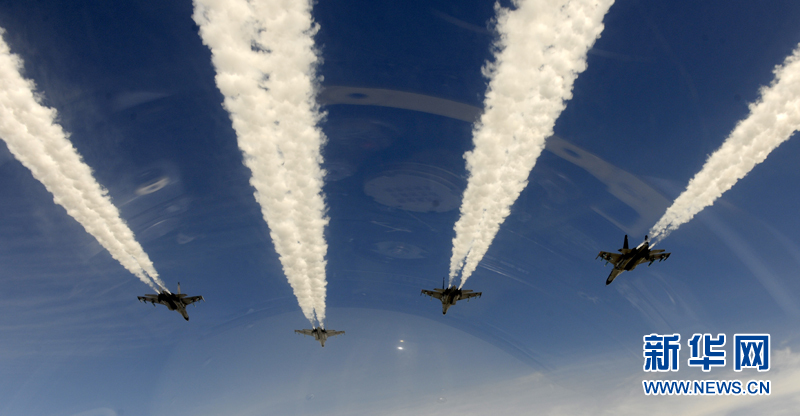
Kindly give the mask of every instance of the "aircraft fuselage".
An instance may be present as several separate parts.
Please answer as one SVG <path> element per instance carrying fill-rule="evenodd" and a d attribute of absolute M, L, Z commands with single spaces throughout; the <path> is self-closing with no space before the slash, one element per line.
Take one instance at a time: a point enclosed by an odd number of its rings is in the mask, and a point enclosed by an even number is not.
<path fill-rule="evenodd" d="M 451 288 L 446 288 L 442 296 L 443 311 L 443 315 L 447 313 L 447 311 L 451 306 L 456 304 L 460 297 L 462 291 L 454 286 L 449 287 Z"/>
<path fill-rule="evenodd" d="M 622 259 L 615 265 L 615 268 L 625 271 L 629 271 L 635 269 L 638 264 L 640 264 L 640 260 L 649 258 L 650 255 L 649 244 L 650 243 L 646 242 L 634 249 L 630 253 L 623 255 Z"/>
<path fill-rule="evenodd" d="M 442 303 L 442 311 L 445 315 L 451 306 L 456 304 L 458 300 L 468 299 L 481 296 L 481 292 L 474 292 L 471 290 L 463 290 L 453 285 L 446 288 L 436 288 L 433 290 L 422 290 L 421 293 L 441 301 Z"/>
<path fill-rule="evenodd" d="M 629 248 L 627 235 L 624 237 L 623 248 L 618 250 L 620 254 L 612 253 L 601 251 L 597 257 L 601 257 L 608 263 L 613 263 L 613 268 L 606 281 L 607 286 L 620 274 L 625 271 L 634 270 L 640 264 L 647 262 L 651 264 L 656 260 L 663 261 L 669 257 L 671 253 L 664 253 L 664 250 L 651 250 L 649 241 L 647 236 L 642 244 L 632 249 Z"/>
<path fill-rule="evenodd" d="M 172 293 L 165 289 L 160 290 L 158 294 L 146 294 L 137 298 L 141 302 L 148 302 L 154 305 L 159 304 L 166 306 L 169 310 L 178 311 L 187 322 L 189 319 L 188 313 L 186 310 L 186 306 L 200 300 L 204 300 L 203 296 L 194 296 L 188 297 L 180 292 L 180 283 L 178 283 L 178 293 Z"/>
<path fill-rule="evenodd" d="M 181 297 L 187 295 L 180 295 L 171 293 L 167 291 L 163 291 L 158 294 L 157 298 L 157 302 L 165 306 L 172 311 L 178 311 L 187 322 L 189 319 L 188 313 L 186 307 Z"/>
<path fill-rule="evenodd" d="M 175 310 L 179 309 L 182 303 L 179 304 L 179 299 L 174 295 L 170 293 L 161 292 L 158 296 L 158 302 L 168 307 L 169 310 Z"/>
<path fill-rule="evenodd" d="M 325 345 L 325 342 L 327 338 L 327 334 L 323 330 L 315 334 L 315 338 L 319 341 L 322 347 L 326 346 Z"/>
<path fill-rule="evenodd" d="M 319 341 L 322 347 L 325 347 L 325 342 L 329 335 L 332 336 L 340 335 L 345 333 L 345 331 L 338 331 L 332 330 L 329 332 L 325 329 L 318 327 L 316 327 L 310 330 L 305 329 L 303 330 L 295 330 L 295 332 L 304 335 L 309 335 L 313 336 L 315 340 Z"/>

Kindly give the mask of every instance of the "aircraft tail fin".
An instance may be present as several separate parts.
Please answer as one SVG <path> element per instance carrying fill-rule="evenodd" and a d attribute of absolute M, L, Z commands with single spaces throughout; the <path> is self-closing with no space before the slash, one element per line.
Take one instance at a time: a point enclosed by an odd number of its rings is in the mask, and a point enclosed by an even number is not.
<path fill-rule="evenodd" d="M 623 249 L 629 249 L 628 239 L 627 235 L 625 235 L 624 240 Z"/>
<path fill-rule="evenodd" d="M 178 282 L 177 289 L 177 294 L 181 294 L 180 283 L 181 282 Z"/>

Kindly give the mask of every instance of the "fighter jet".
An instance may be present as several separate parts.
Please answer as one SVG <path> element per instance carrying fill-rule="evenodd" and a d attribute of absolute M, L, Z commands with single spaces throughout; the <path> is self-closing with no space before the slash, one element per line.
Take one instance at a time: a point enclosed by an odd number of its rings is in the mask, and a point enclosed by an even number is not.
<path fill-rule="evenodd" d="M 424 294 L 433 298 L 440 299 L 443 306 L 443 315 L 446 314 L 450 306 L 455 305 L 457 301 L 481 296 L 482 292 L 474 292 L 471 290 L 464 290 L 457 288 L 454 284 L 448 288 L 444 289 L 436 288 L 432 291 L 426 290 L 421 290 L 421 295 Z M 443 282 L 443 288 L 445 287 L 444 280 Z"/>
<path fill-rule="evenodd" d="M 204 300 L 203 296 L 198 296 L 186 297 L 186 294 L 181 294 L 180 283 L 178 284 L 177 294 L 174 294 L 165 289 L 161 291 L 158 295 L 154 294 L 147 294 L 138 297 L 138 301 L 146 303 L 150 301 L 154 306 L 158 303 L 167 306 L 169 310 L 177 310 L 188 322 L 189 318 L 186 308 L 186 306 L 200 300 Z"/>
<path fill-rule="evenodd" d="M 319 341 L 322 347 L 324 347 L 326 339 L 330 336 L 334 336 L 342 334 L 345 334 L 345 331 L 339 331 L 331 330 L 329 331 L 323 328 L 317 327 L 311 329 L 295 330 L 296 333 L 306 335 L 312 335 L 315 339 Z"/>
<path fill-rule="evenodd" d="M 648 266 L 658 259 L 659 262 L 667 259 L 671 253 L 664 253 L 665 250 L 650 250 L 648 236 L 645 236 L 644 242 L 633 249 L 629 249 L 627 235 L 625 235 L 623 248 L 618 250 L 622 254 L 601 251 L 596 258 L 603 258 L 607 263 L 612 263 L 614 267 L 607 279 L 606 285 L 608 285 L 620 274 L 624 271 L 634 270 L 637 265 L 648 262 Z"/>

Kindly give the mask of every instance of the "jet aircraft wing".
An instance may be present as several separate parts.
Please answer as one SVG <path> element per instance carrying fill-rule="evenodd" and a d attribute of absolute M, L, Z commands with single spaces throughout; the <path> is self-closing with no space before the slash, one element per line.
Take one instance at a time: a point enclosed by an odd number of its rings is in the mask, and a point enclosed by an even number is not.
<path fill-rule="evenodd" d="M 338 335 L 343 334 L 346 332 L 344 331 L 336 331 L 332 330 L 326 332 L 328 337 L 334 336 Z"/>
<path fill-rule="evenodd" d="M 661 261 L 665 260 L 669 257 L 671 253 L 655 252 L 651 251 L 648 257 L 639 259 L 636 264 L 651 263 L 651 264 L 656 261 Z M 663 251 L 662 249 L 658 251 Z"/>
<path fill-rule="evenodd" d="M 194 296 L 190 297 L 185 297 L 181 299 L 185 305 L 189 305 L 200 300 L 204 300 L 203 296 Z"/>
<path fill-rule="evenodd" d="M 421 293 L 432 297 L 437 299 L 441 299 L 443 294 L 441 290 L 440 292 L 439 289 L 437 289 L 433 291 L 427 290 L 422 290 Z"/>
<path fill-rule="evenodd" d="M 304 329 L 302 330 L 295 330 L 296 333 L 300 334 L 313 336 L 313 330 L 311 329 Z"/>
<path fill-rule="evenodd" d="M 612 253 L 601 251 L 597 256 L 610 263 L 615 264 L 617 263 L 622 255 L 617 253 Z"/>
<path fill-rule="evenodd" d="M 137 297 L 140 302 L 144 302 L 146 303 L 148 302 L 153 304 L 158 303 L 158 300 L 157 295 L 147 294 L 143 295 L 145 296 L 139 296 Z"/>
<path fill-rule="evenodd" d="M 666 260 L 670 255 L 672 253 L 664 253 L 663 250 L 659 250 L 662 252 L 657 252 L 654 250 L 655 251 L 651 251 L 649 257 L 646 261 L 653 262 L 657 260 L 660 261 Z"/>
<path fill-rule="evenodd" d="M 481 297 L 482 292 L 474 292 L 471 290 L 462 290 L 462 292 L 460 296 L 459 295 L 459 300 L 463 299 L 467 299 L 475 297 Z"/>

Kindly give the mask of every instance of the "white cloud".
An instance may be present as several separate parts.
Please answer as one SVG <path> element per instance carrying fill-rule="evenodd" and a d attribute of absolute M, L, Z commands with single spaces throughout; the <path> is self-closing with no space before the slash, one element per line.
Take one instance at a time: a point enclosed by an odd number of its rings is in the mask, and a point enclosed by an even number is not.
<path fill-rule="evenodd" d="M 461 208 L 461 216 L 455 226 L 450 272 L 450 282 L 461 271 L 462 286 L 486 253 L 502 223 L 510 212 L 510 208 L 526 185 L 529 174 L 545 145 L 545 138 L 552 135 L 555 122 L 571 97 L 573 84 L 578 75 L 586 69 L 586 54 L 603 30 L 602 20 L 614 0 L 549 0 L 545 1 L 517 1 L 514 12 L 497 6 L 496 27 L 500 37 L 496 44 L 495 61 L 486 65 L 483 72 L 490 79 L 484 102 L 484 112 L 473 128 L 474 149 L 464 155 L 470 175 Z"/>
<path fill-rule="evenodd" d="M 6 143 L 10 151 L 46 188 L 53 196 L 56 203 L 60 205 L 124 267 L 145 283 L 156 289 L 156 285 L 164 287 L 151 261 L 119 214 L 106 192 L 94 178 L 90 168 L 86 165 L 70 142 L 68 136 L 57 122 L 57 112 L 40 104 L 41 97 L 35 91 L 35 83 L 22 77 L 23 62 L 20 57 L 11 53 L 8 45 L 0 38 L 0 136 Z M 0 36 L 6 32 L 0 28 Z"/>
<path fill-rule="evenodd" d="M 251 182 L 287 278 L 307 319 L 314 323 L 315 316 L 321 325 L 325 318 L 326 277 L 325 272 L 327 244 L 322 233 L 328 221 L 322 193 L 323 178 L 320 150 L 325 138 L 317 125 L 322 115 L 315 103 L 317 58 L 313 38 L 316 28 L 311 16 L 311 4 L 306 1 L 272 0 L 196 0 L 193 18 L 200 27 L 200 35 L 212 53 L 212 60 L 217 72 L 216 83 L 224 97 L 224 106 L 230 115 L 245 162 L 252 172 Z"/>
<path fill-rule="evenodd" d="M 715 200 L 732 187 L 758 164 L 764 161 L 770 153 L 800 128 L 800 46 L 780 65 L 774 69 L 775 77 L 770 86 L 761 88 L 761 98 L 750 106 L 750 113 L 747 118 L 739 122 L 720 148 L 710 156 L 700 171 L 691 179 L 686 189 L 667 210 L 663 217 L 652 227 L 650 234 L 655 244 L 692 218 L 704 208 L 713 204 Z"/>

